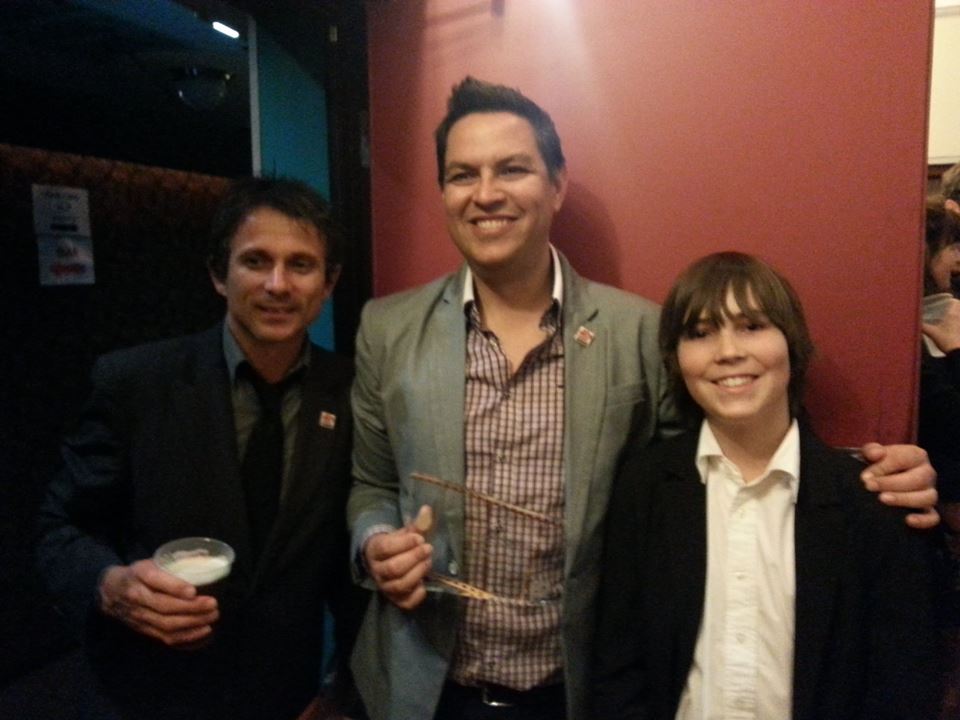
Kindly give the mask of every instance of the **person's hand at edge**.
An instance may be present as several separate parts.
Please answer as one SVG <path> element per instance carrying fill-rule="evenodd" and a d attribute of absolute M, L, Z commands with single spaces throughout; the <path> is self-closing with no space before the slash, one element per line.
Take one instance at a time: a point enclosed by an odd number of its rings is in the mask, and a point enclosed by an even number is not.
<path fill-rule="evenodd" d="M 926 452 L 917 446 L 904 444 L 892 445 L 881 445 L 877 443 L 866 443 L 862 449 L 863 456 L 870 465 L 861 472 L 861 478 L 868 490 L 879 493 L 879 500 L 885 504 L 918 510 L 905 516 L 907 524 L 918 529 L 928 529 L 936 526 L 940 519 L 936 509 L 937 493 L 935 486 L 936 472 L 930 464 Z"/>

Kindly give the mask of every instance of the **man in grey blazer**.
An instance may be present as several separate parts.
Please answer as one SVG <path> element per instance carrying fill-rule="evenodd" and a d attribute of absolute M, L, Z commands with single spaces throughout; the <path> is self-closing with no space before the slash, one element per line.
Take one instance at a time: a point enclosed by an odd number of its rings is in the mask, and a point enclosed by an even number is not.
<path fill-rule="evenodd" d="M 549 243 L 550 226 L 568 188 L 561 143 L 549 115 L 516 90 L 467 78 L 455 88 L 436 134 L 439 179 L 450 235 L 466 261 L 460 272 L 416 289 L 367 304 L 357 340 L 357 374 L 354 386 L 354 483 L 347 507 L 358 576 L 379 590 L 368 610 L 354 653 L 352 669 L 372 720 L 548 719 L 585 717 L 601 544 L 611 481 L 622 449 L 671 432 L 674 423 L 656 342 L 657 306 L 639 297 L 582 279 Z M 907 487 L 928 489 L 904 500 L 931 506 L 933 472 L 916 448 L 874 449 L 891 466 L 914 468 L 896 479 Z M 428 543 L 418 516 L 419 500 L 412 473 L 434 476 L 465 491 L 434 510 L 435 534 Z M 558 591 L 545 602 L 523 605 L 510 590 L 532 560 L 546 568 L 546 586 Z M 499 596 L 485 601 L 427 590 L 423 581 L 431 570 Z M 559 522 L 530 530 L 517 513 L 495 511 L 483 496 Z M 510 552 L 499 552 L 501 534 L 508 537 Z"/>

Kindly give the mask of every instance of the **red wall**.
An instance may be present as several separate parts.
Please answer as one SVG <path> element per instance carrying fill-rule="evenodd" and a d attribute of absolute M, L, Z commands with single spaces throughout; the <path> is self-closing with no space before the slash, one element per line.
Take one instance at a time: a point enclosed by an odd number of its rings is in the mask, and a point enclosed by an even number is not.
<path fill-rule="evenodd" d="M 518 87 L 551 112 L 564 143 L 571 181 L 569 196 L 554 226 L 554 240 L 583 274 L 661 301 L 673 278 L 690 261 L 712 250 L 741 249 L 767 258 L 793 280 L 803 298 L 820 352 L 807 402 L 821 432 L 836 445 L 909 439 L 914 423 L 926 132 L 932 13 L 930 2 L 865 3 L 860 0 L 742 0 L 723 2 L 670 0 L 406 0 L 369 4 L 374 256 L 375 293 L 383 294 L 424 282 L 457 266 L 458 256 L 444 230 L 431 133 L 442 115 L 450 88 L 466 74 Z"/>

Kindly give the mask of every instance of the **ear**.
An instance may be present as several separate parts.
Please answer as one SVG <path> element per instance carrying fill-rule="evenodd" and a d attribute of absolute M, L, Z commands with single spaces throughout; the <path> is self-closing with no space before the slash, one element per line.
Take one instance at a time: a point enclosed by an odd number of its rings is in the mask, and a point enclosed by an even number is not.
<path fill-rule="evenodd" d="M 559 169 L 551 181 L 554 186 L 555 191 L 555 195 L 553 203 L 554 212 L 559 211 L 563 204 L 568 186 L 568 177 L 566 167 Z"/>
<path fill-rule="evenodd" d="M 217 293 L 224 297 L 227 295 L 225 281 L 218 278 L 211 268 L 208 267 L 208 272 L 211 279 L 213 285 Z"/>
<path fill-rule="evenodd" d="M 960 214 L 960 204 L 956 200 L 950 199 L 945 200 L 945 208 L 955 213 Z"/>
<path fill-rule="evenodd" d="M 332 294 L 341 275 L 342 265 L 336 265 L 326 272 L 326 283 L 324 300 L 328 299 Z"/>

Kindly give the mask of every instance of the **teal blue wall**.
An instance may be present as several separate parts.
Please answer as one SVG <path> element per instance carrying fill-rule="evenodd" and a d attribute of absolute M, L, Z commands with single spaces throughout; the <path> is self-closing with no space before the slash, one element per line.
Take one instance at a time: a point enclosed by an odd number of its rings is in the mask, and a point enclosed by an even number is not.
<path fill-rule="evenodd" d="M 305 181 L 329 200 L 330 188 L 326 93 L 322 85 L 310 76 L 271 38 L 258 27 L 257 42 L 261 176 L 289 176 Z M 310 329 L 310 337 L 317 344 L 328 349 L 334 349 L 333 312 L 335 303 L 330 299 Z M 327 609 L 325 614 L 324 663 L 320 671 L 322 682 L 332 667 L 334 651 L 334 637 L 332 617 Z"/>
<path fill-rule="evenodd" d="M 261 170 L 263 176 L 289 176 L 305 181 L 330 199 L 330 187 L 326 94 L 322 84 L 309 75 L 271 38 L 258 28 L 257 38 Z M 331 350 L 334 346 L 333 315 L 333 303 L 332 298 L 326 305 L 321 315 L 310 328 L 310 338 L 318 344 Z"/>

